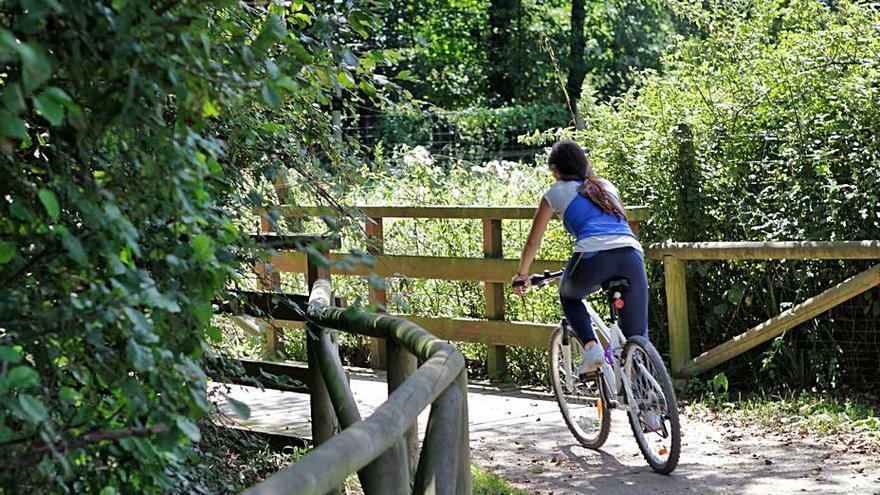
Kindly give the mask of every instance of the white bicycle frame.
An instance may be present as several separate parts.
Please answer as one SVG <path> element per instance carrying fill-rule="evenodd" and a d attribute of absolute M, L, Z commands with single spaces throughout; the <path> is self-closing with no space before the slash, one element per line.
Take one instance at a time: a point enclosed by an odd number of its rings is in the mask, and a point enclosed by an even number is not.
<path fill-rule="evenodd" d="M 618 401 L 615 407 L 635 413 L 639 413 L 639 406 L 633 395 L 629 379 L 623 368 L 621 363 L 623 356 L 621 351 L 626 343 L 626 339 L 617 322 L 612 323 L 610 327 L 606 325 L 604 321 L 587 301 L 583 301 L 592 322 L 594 328 L 600 335 L 600 340 L 610 347 L 614 358 L 612 368 L 614 377 L 602 377 L 606 380 L 612 380 L 616 385 L 616 399 L 625 399 L 625 406 Z M 571 358 L 571 347 L 563 344 L 562 349 L 563 362 L 566 370 L 566 387 L 571 391 L 574 387 L 574 373 Z M 646 377 L 650 384 L 665 403 L 665 396 L 660 385 L 642 363 L 636 363 L 641 373 Z M 629 366 L 634 365 L 630 361 Z"/>

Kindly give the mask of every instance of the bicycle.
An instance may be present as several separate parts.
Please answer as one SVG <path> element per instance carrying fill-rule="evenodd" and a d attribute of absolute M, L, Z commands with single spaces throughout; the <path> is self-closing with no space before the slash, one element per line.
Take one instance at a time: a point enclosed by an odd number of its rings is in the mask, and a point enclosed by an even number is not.
<path fill-rule="evenodd" d="M 610 409 L 621 409 L 627 411 L 631 427 L 642 455 L 654 471 L 667 475 L 677 467 L 681 446 L 681 433 L 676 398 L 669 374 L 658 352 L 645 336 L 625 338 L 618 324 L 618 311 L 625 303 L 623 295 L 629 283 L 624 277 L 606 281 L 601 285 L 610 307 L 610 325 L 606 326 L 603 320 L 588 302 L 584 301 L 598 339 L 604 349 L 606 364 L 595 370 L 588 370 L 585 375 L 576 376 L 582 348 L 565 317 L 551 335 L 549 357 L 551 386 L 567 426 L 579 443 L 590 449 L 599 449 L 607 440 L 611 424 Z M 534 274 L 529 277 L 531 289 L 539 289 L 559 280 L 564 272 L 544 271 L 543 275 Z"/>

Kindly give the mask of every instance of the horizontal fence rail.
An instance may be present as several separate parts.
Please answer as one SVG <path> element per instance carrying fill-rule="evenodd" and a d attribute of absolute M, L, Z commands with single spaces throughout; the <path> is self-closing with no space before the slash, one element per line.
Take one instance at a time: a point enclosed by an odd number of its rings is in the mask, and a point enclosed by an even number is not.
<path fill-rule="evenodd" d="M 437 219 L 487 219 L 510 220 L 529 220 L 534 218 L 537 208 L 533 206 L 420 206 L 416 207 L 406 206 L 357 206 L 356 210 L 369 218 L 414 218 Z M 315 217 L 334 212 L 333 208 L 318 206 L 281 206 L 277 209 L 284 215 L 297 218 Z M 628 221 L 633 222 L 641 222 L 647 220 L 649 215 L 648 207 L 642 206 L 629 206 L 625 208 Z M 259 213 L 266 213 L 265 209 Z"/>
<path fill-rule="evenodd" d="M 646 258 L 661 260 L 667 256 L 683 260 L 760 260 L 783 259 L 834 259 L 838 260 L 859 259 L 880 259 L 880 241 L 872 240 L 863 241 L 779 241 L 757 242 L 702 242 L 680 243 L 675 242 L 652 244 L 646 250 Z"/>
<path fill-rule="evenodd" d="M 400 318 L 329 306 L 331 300 L 329 280 L 319 279 L 313 283 L 308 313 L 309 366 L 313 429 L 327 427 L 327 414 L 334 414 L 343 431 L 336 435 L 313 435 L 318 446 L 293 464 L 248 490 L 246 494 L 284 494 L 323 495 L 340 487 L 351 473 L 357 472 L 366 495 L 415 493 L 470 494 L 470 461 L 467 413 L 467 378 L 464 358 L 459 351 L 415 324 Z M 389 369 L 389 386 L 395 386 L 387 400 L 368 418 L 361 420 L 329 328 L 384 339 L 421 359 L 424 363 L 415 370 Z M 419 414 L 430 405 L 431 409 L 421 455 L 408 454 L 406 437 L 412 432 Z M 409 462 L 417 457 L 418 461 L 413 479 Z M 398 384 L 392 384 L 391 375 L 404 375 Z M 332 409 L 321 408 L 328 402 L 332 403 Z"/>

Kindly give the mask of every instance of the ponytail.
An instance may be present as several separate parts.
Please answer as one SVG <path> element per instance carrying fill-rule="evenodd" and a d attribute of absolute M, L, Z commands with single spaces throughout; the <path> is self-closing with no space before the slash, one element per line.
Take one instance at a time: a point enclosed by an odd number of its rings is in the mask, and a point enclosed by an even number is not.
<path fill-rule="evenodd" d="M 583 178 L 584 181 L 578 192 L 583 196 L 589 199 L 598 207 L 605 212 L 618 217 L 626 221 L 627 219 L 625 212 L 619 202 L 603 184 L 601 178 L 594 173 Z"/>
<path fill-rule="evenodd" d="M 588 158 L 580 146 L 572 140 L 563 140 L 554 144 L 548 158 L 548 165 L 557 171 L 561 180 L 580 180 L 584 183 L 579 189 L 578 193 L 589 199 L 599 208 L 609 214 L 627 220 L 626 215 L 620 203 L 603 184 L 603 179 L 596 175 Z"/>

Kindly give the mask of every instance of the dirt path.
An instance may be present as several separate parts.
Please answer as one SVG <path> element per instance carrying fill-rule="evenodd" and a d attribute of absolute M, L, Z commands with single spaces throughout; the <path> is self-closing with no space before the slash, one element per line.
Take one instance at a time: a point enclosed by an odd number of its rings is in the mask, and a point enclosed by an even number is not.
<path fill-rule="evenodd" d="M 880 455 L 857 453 L 845 445 L 825 445 L 755 428 L 746 431 L 730 422 L 713 420 L 689 414 L 683 416 L 683 453 L 678 470 L 668 477 L 653 473 L 641 457 L 624 414 L 614 411 L 611 437 L 601 451 L 591 451 L 578 446 L 564 425 L 555 402 L 545 394 L 472 386 L 469 395 L 469 409 L 472 455 L 475 462 L 530 493 L 546 494 L 600 493 L 604 495 L 641 494 L 799 494 L 803 493 L 880 495 Z M 244 425 L 253 429 L 308 437 L 308 396 L 234 386 L 230 395 L 251 405 L 253 415 Z M 352 377 L 352 389 L 364 417 L 386 398 L 383 377 L 356 375 Z M 427 416 L 420 417 L 420 428 L 425 427 Z"/>

